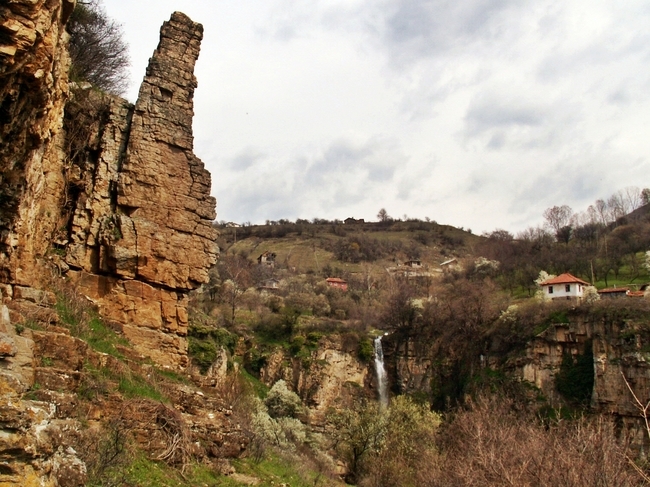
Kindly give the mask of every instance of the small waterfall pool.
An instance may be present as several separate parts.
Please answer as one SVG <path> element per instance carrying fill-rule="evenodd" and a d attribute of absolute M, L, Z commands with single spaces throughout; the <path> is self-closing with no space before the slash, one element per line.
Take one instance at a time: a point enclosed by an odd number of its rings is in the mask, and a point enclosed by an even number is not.
<path fill-rule="evenodd" d="M 384 365 L 384 357 L 382 345 L 382 336 L 378 336 L 374 341 L 374 345 L 375 365 L 377 377 L 377 383 L 379 395 L 379 400 L 382 407 L 388 406 L 387 374 Z"/>

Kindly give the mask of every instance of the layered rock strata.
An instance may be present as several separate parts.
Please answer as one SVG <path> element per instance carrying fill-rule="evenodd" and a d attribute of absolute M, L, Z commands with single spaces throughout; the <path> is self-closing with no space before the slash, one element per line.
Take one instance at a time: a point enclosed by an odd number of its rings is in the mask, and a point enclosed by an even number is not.
<path fill-rule="evenodd" d="M 103 315 L 119 325 L 136 349 L 165 365 L 186 366 L 187 300 L 186 293 L 208 280 L 207 270 L 217 259 L 216 234 L 211 222 L 216 218 L 214 198 L 210 196 L 210 175 L 192 151 L 193 92 L 198 83 L 193 73 L 202 37 L 202 26 L 193 22 L 184 14 L 174 13 L 161 29 L 160 43 L 150 61 L 135 107 L 126 106 L 121 100 L 109 97 L 104 100 L 105 124 L 98 135 L 89 139 L 98 141 L 99 155 L 85 164 L 94 169 L 89 172 L 79 171 L 81 191 L 72 221 L 66 261 L 76 276 L 81 290 L 99 305 Z M 86 151 L 92 157 L 97 151 Z"/>
<path fill-rule="evenodd" d="M 579 309 L 572 310 L 567 323 L 553 323 L 526 343 L 525 348 L 518 348 L 510 354 L 498 351 L 498 343 L 486 343 L 483 354 L 467 358 L 460 364 L 451 357 L 448 350 L 435 343 L 425 343 L 413 336 L 404 337 L 396 333 L 387 337 L 384 349 L 390 381 L 394 392 L 412 394 L 425 394 L 432 398 L 456 392 L 461 382 L 483 371 L 504 373 L 535 388 L 537 399 L 543 398 L 551 407 L 564 408 L 572 405 L 558 391 L 558 379 L 567 363 L 578 364 L 578 356 L 593 363 L 593 389 L 587 392 L 587 401 L 592 411 L 615 417 L 620 425 L 626 428 L 637 446 L 647 449 L 650 439 L 644 426 L 641 411 L 631 391 L 644 406 L 650 401 L 650 332 L 646 319 L 634 318 L 619 318 L 615 312 L 596 319 L 597 313 Z M 572 383 L 574 389 L 581 385 Z M 443 402 L 436 407 L 446 407 Z"/>
<path fill-rule="evenodd" d="M 178 11 L 162 26 L 159 45 L 153 54 L 135 106 L 118 97 L 74 85 L 64 112 L 64 103 L 68 97 L 66 39 L 63 24 L 75 3 L 65 0 L 46 3 L 16 0 L 0 10 L 5 17 L 2 25 L 12 46 L 0 49 L 0 75 L 8 82 L 0 91 L 3 117 L 13 122 L 3 127 L 0 157 L 2 172 L 0 223 L 0 278 L 5 298 L 10 298 L 14 285 L 44 286 L 53 273 L 70 276 L 81 291 L 97 304 L 101 313 L 129 338 L 137 350 L 163 365 L 182 366 L 187 365 L 187 292 L 208 281 L 208 268 L 216 262 L 215 199 L 210 196 L 210 175 L 192 151 L 193 92 L 198 84 L 192 70 L 198 57 L 203 28 Z"/>
<path fill-rule="evenodd" d="M 75 5 L 75 0 L 46 1 L 42 0 L 10 0 L 0 5 L 0 281 L 36 286 L 40 279 L 37 262 L 49 248 L 51 235 L 57 224 L 62 204 L 65 184 L 62 169 L 64 159 L 62 124 L 64 107 L 68 92 L 67 72 L 69 67 L 69 58 L 66 48 L 67 36 L 64 25 Z"/>
<path fill-rule="evenodd" d="M 221 469 L 229 465 L 226 459 L 238 457 L 246 447 L 249 440 L 230 404 L 219 394 L 208 389 L 205 393 L 190 384 L 169 380 L 162 388 L 174 407 L 142 397 L 129 398 L 119 393 L 121 381 L 136 377 L 152 376 L 156 368 L 126 356 L 133 352 L 127 347 L 119 348 L 124 355 L 121 359 L 93 350 L 87 342 L 72 336 L 67 328 L 59 325 L 57 316 L 47 304 L 51 302 L 51 296 L 44 292 L 32 292 L 21 313 L 0 304 L 0 487 L 81 487 L 100 477 L 93 449 L 109 438 L 119 449 L 111 451 L 119 461 L 112 465 L 126 467 L 124 446 L 132 444 L 149 457 L 158 459 L 165 456 L 171 464 L 183 458 L 169 458 L 170 454 L 189 453 L 197 461 Z M 170 447 L 180 439 L 173 436 L 180 433 L 185 442 L 185 447 Z M 22 326 L 27 315 L 38 331 Z"/>

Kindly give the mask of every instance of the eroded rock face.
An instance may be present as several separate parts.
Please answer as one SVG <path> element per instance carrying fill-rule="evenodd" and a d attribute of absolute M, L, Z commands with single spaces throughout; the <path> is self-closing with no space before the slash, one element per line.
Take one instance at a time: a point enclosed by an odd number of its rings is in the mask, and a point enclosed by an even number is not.
<path fill-rule="evenodd" d="M 118 208 L 124 212 L 119 224 L 124 236 L 124 244 L 118 240 L 114 245 L 115 252 L 127 252 L 134 247 L 129 239 L 135 243 L 135 254 L 119 261 L 117 273 L 170 288 L 188 290 L 208 281 L 207 269 L 216 262 L 215 231 L 211 224 L 216 216 L 214 198 L 210 196 L 210 176 L 203 164 L 192 152 L 193 139 L 191 127 L 193 112 L 193 93 L 197 83 L 193 73 L 202 37 L 202 26 L 193 22 L 182 13 L 174 13 L 161 30 L 160 43 L 151 60 L 136 103 L 125 161 L 120 171 L 118 185 Z"/>
<path fill-rule="evenodd" d="M 102 124 L 86 136 L 89 143 L 88 157 L 78 165 L 77 187 L 82 188 L 76 198 L 66 259 L 83 292 L 97 303 L 105 317 L 118 324 L 137 350 L 164 365 L 182 366 L 187 364 L 187 292 L 208 281 L 207 271 L 217 260 L 216 232 L 213 227 L 216 201 L 210 194 L 210 175 L 192 151 L 193 94 L 197 83 L 193 73 L 202 37 L 202 27 L 178 11 L 162 26 L 160 43 L 151 59 L 134 108 L 117 98 L 105 95 L 95 101 L 96 95 L 74 94 L 87 97 L 80 103 L 100 107 Z"/>
<path fill-rule="evenodd" d="M 83 292 L 98 305 L 102 314 L 124 332 L 138 351 L 163 365 L 184 366 L 187 362 L 187 292 L 208 281 L 208 270 L 217 260 L 216 232 L 213 227 L 216 201 L 210 194 L 210 175 L 192 151 L 193 92 L 197 85 L 193 72 L 204 29 L 182 13 L 174 13 L 161 29 L 160 43 L 152 57 L 135 107 L 121 98 L 76 85 L 68 93 L 66 41 L 63 25 L 75 3 L 65 0 L 45 2 L 18 0 L 0 8 L 5 26 L 11 46 L 0 49 L 0 76 L 6 83 L 0 90 L 2 105 L 0 116 L 13 122 L 2 127 L 3 142 L 0 146 L 2 173 L 0 219 L 0 280 L 7 285 L 2 295 L 11 295 L 16 284 L 39 287 L 51 272 L 71 277 Z"/>
<path fill-rule="evenodd" d="M 333 408 L 339 409 L 349 407 L 360 397 L 364 397 L 368 394 L 375 398 L 376 389 L 370 385 L 374 380 L 374 375 L 370 365 L 362 362 L 356 357 L 356 348 L 347 346 L 339 336 L 335 335 L 321 339 L 316 349 L 311 352 L 311 356 L 306 360 L 292 356 L 284 349 L 277 350 L 266 358 L 266 364 L 260 372 L 260 380 L 270 387 L 281 378 L 298 394 L 309 409 L 310 420 L 312 424 L 324 424 L 327 411 Z"/>
<path fill-rule="evenodd" d="M 42 0 L 11 0 L 0 5 L 0 281 L 37 285 L 40 279 L 37 262 L 50 245 L 50 237 L 58 221 L 65 185 L 61 168 L 64 157 L 62 150 L 63 135 L 61 130 L 64 106 L 67 97 L 69 57 L 65 48 L 67 40 L 64 25 L 75 5 L 75 0 L 46 1 Z"/>

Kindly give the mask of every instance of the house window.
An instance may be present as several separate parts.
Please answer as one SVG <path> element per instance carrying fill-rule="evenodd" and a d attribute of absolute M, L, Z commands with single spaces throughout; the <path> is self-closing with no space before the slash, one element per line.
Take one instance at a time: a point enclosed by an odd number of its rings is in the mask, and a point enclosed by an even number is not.
<path fill-rule="evenodd" d="M 566 292 L 570 292 L 571 290 L 571 286 L 568 284 L 565 285 L 565 290 Z"/>
<path fill-rule="evenodd" d="M 553 293 L 553 286 L 549 286 L 548 289 L 548 293 L 551 294 Z"/>

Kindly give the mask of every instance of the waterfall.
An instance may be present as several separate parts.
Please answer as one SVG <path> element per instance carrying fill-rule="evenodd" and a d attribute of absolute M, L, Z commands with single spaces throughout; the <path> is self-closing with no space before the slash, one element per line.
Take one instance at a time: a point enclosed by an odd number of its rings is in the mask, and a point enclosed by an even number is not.
<path fill-rule="evenodd" d="M 374 340 L 375 364 L 380 404 L 383 408 L 388 405 L 387 376 L 384 364 L 384 355 L 381 341 L 382 337 L 381 335 Z"/>

